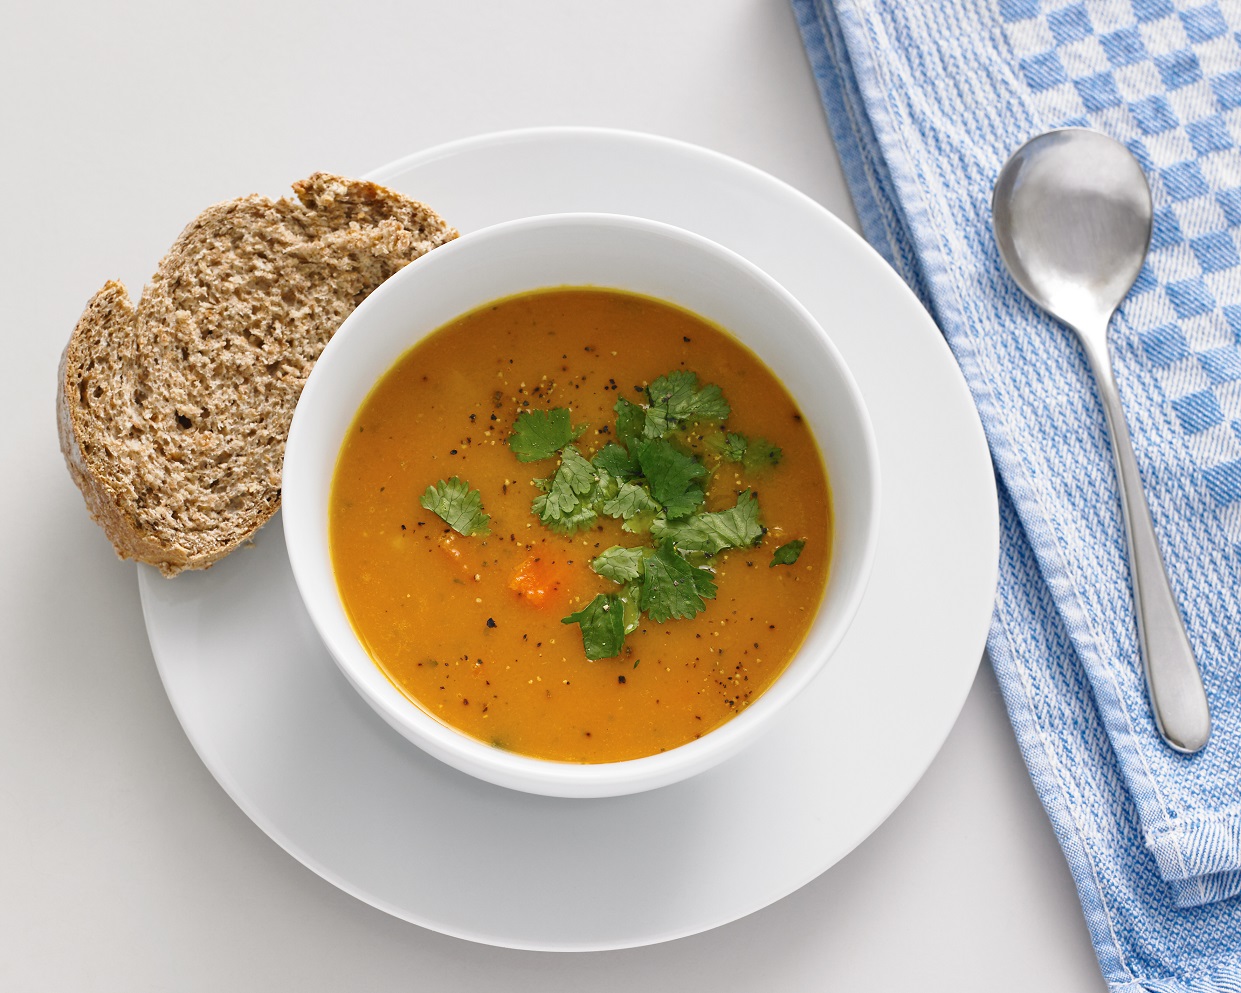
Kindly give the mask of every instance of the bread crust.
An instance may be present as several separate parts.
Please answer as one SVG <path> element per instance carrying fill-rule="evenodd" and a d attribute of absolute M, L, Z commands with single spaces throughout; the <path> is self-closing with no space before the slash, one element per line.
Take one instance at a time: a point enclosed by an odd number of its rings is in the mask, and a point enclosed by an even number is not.
<path fill-rule="evenodd" d="M 57 417 L 61 451 L 92 518 L 103 528 L 119 556 L 155 565 L 167 576 L 212 565 L 250 538 L 279 509 L 284 443 L 298 395 L 320 352 L 345 317 L 386 278 L 412 260 L 458 234 L 427 207 L 375 184 L 318 172 L 292 185 L 298 199 L 247 196 L 212 206 L 188 224 L 159 265 L 136 308 L 123 284 L 111 280 L 90 299 L 62 354 L 58 372 Z"/>

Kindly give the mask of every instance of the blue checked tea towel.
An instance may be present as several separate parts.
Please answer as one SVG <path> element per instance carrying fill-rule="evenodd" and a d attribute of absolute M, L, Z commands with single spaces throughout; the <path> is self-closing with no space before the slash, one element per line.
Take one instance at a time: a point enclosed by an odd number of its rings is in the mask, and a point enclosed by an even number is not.
<path fill-rule="evenodd" d="M 940 325 L 973 392 L 1001 483 L 1001 579 L 988 648 L 1025 760 L 1070 865 L 1105 977 L 1114 991 L 1241 991 L 1241 250 L 1241 4 L 1196 0 L 791 0 L 866 236 L 914 289 Z M 1118 380 L 1165 559 L 1202 669 L 1214 720 L 1213 739 L 1197 756 L 1178 755 L 1162 742 L 1152 720 L 1138 651 L 1122 519 L 1103 416 L 1083 354 L 1068 333 L 1028 303 L 1002 268 L 991 230 L 990 194 L 1001 164 L 1021 143 L 1045 129 L 1068 125 L 1096 128 L 1122 141 L 1137 155 L 1151 182 L 1156 208 L 1151 256 L 1110 332 Z"/>

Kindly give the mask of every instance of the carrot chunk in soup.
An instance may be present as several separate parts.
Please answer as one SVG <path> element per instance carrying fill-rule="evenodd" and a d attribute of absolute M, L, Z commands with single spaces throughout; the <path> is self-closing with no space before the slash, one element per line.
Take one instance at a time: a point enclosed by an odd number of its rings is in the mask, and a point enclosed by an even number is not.
<path fill-rule="evenodd" d="M 510 580 L 509 587 L 528 605 L 542 607 L 557 599 L 565 584 L 564 571 L 553 562 L 536 555 L 528 557 L 520 564 Z"/>

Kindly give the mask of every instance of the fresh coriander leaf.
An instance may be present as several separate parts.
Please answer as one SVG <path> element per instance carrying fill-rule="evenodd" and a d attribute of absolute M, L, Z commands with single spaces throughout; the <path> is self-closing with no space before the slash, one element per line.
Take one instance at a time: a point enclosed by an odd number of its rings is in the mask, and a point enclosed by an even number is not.
<path fill-rule="evenodd" d="M 717 587 L 714 581 L 714 574 L 708 569 L 694 567 L 692 571 L 692 578 L 696 592 L 704 599 L 715 599 Z"/>
<path fill-rule="evenodd" d="M 638 474 L 638 467 L 635 461 L 625 448 L 613 442 L 610 442 L 595 455 L 591 461 L 596 470 L 609 475 L 623 482 L 631 479 Z"/>
<path fill-rule="evenodd" d="M 643 408 L 621 396 L 613 407 L 617 415 L 616 428 L 616 435 L 628 450 L 632 453 L 635 442 L 642 440 L 646 421 L 646 413 Z"/>
<path fill-rule="evenodd" d="M 645 486 L 635 482 L 629 482 L 621 486 L 613 496 L 602 504 L 601 511 L 612 517 L 627 521 L 642 513 L 657 513 L 662 506 L 653 498 Z"/>
<path fill-rule="evenodd" d="M 580 624 L 586 658 L 591 661 L 615 657 L 620 654 L 625 634 L 625 605 L 620 596 L 613 594 L 599 594 L 582 609 L 562 619 L 563 624 Z"/>
<path fill-rule="evenodd" d="M 646 437 L 661 437 L 689 422 L 717 422 L 725 420 L 732 411 L 718 386 L 708 385 L 699 389 L 696 373 L 686 370 L 674 370 L 650 383 L 647 389 L 649 404 L 646 414 L 644 432 Z"/>
<path fill-rule="evenodd" d="M 652 532 L 657 540 L 669 540 L 679 551 L 715 554 L 725 549 L 749 547 L 756 543 L 764 534 L 758 500 L 750 490 L 740 493 L 734 507 L 723 511 L 697 514 L 683 521 L 656 519 L 652 526 Z"/>
<path fill-rule="evenodd" d="M 489 534 L 489 515 L 482 512 L 481 494 L 455 475 L 447 481 L 443 480 L 427 488 L 420 500 L 421 506 L 439 516 L 453 529 L 465 536 L 483 536 Z"/>
<path fill-rule="evenodd" d="M 668 518 L 673 519 L 687 516 L 695 511 L 705 500 L 702 486 L 694 481 L 708 474 L 706 468 L 694 458 L 679 451 L 666 439 L 654 439 L 638 444 L 636 454 L 640 467 L 649 484 L 651 495 L 665 508 Z"/>
<path fill-rule="evenodd" d="M 532 509 L 546 527 L 555 532 L 566 535 L 573 535 L 580 531 L 588 529 L 594 525 L 597 519 L 597 514 L 591 506 L 583 505 L 557 515 L 546 514 L 542 501 L 544 497 L 536 497 L 532 504 Z"/>
<path fill-rule="evenodd" d="M 721 457 L 728 461 L 739 463 L 743 460 L 748 446 L 748 440 L 743 434 L 728 432 L 719 443 L 718 450 Z"/>
<path fill-rule="evenodd" d="M 553 490 L 557 480 L 562 480 L 564 485 L 569 486 L 575 494 L 583 497 L 591 492 L 595 486 L 597 478 L 593 467 L 574 445 L 569 445 L 562 452 L 559 466 L 553 480 Z"/>
<path fill-rule="evenodd" d="M 672 618 L 691 618 L 706 608 L 704 598 L 715 598 L 716 587 L 707 570 L 697 569 L 680 556 L 670 541 L 665 541 L 646 561 L 641 587 L 640 606 L 657 623 L 663 623 Z"/>
<path fill-rule="evenodd" d="M 598 510 L 600 506 L 616 497 L 622 485 L 618 479 L 605 471 L 597 470 L 595 476 L 596 485 L 591 499 L 593 509 Z"/>
<path fill-rule="evenodd" d="M 669 519 L 680 519 L 690 515 L 700 508 L 706 498 L 701 487 L 695 485 L 690 487 L 679 497 L 669 499 L 665 506 L 665 513 Z"/>
<path fill-rule="evenodd" d="M 637 629 L 641 623 L 640 596 L 641 587 L 639 582 L 634 581 L 627 584 L 620 595 L 624 608 L 624 633 L 628 635 Z"/>
<path fill-rule="evenodd" d="M 571 424 L 571 411 L 567 408 L 556 408 L 549 411 L 535 410 L 523 411 L 518 414 L 509 439 L 510 448 L 521 462 L 531 462 L 549 458 L 578 437 L 585 429 L 585 424 L 574 428 Z"/>
<path fill-rule="evenodd" d="M 744 469 L 751 474 L 758 473 L 778 465 L 782 459 L 783 453 L 781 448 L 761 437 L 756 437 L 749 440 L 742 462 Z"/>
<path fill-rule="evenodd" d="M 745 470 L 750 473 L 757 473 L 778 465 L 783 456 L 782 449 L 761 437 L 748 438 L 740 433 L 729 432 L 718 444 L 719 455 L 728 461 L 742 464 Z"/>
<path fill-rule="evenodd" d="M 662 512 L 658 509 L 643 511 L 626 520 L 622 521 L 621 527 L 624 532 L 635 534 L 646 534 L 650 532 L 655 521 L 663 518 Z"/>
<path fill-rule="evenodd" d="M 533 500 L 532 509 L 544 525 L 559 532 L 571 534 L 593 523 L 596 517 L 593 507 L 597 478 L 591 465 L 573 445 L 567 445 L 562 452 L 558 468 L 551 480 L 535 480 L 536 485 L 545 491 Z"/>
<path fill-rule="evenodd" d="M 775 551 L 768 567 L 774 567 L 778 565 L 792 565 L 797 561 L 806 543 L 804 539 L 796 539 L 778 547 Z"/>
<path fill-rule="evenodd" d="M 620 584 L 641 578 L 644 560 L 652 553 L 650 548 L 617 546 L 611 546 L 592 561 L 592 568 L 597 574 Z"/>

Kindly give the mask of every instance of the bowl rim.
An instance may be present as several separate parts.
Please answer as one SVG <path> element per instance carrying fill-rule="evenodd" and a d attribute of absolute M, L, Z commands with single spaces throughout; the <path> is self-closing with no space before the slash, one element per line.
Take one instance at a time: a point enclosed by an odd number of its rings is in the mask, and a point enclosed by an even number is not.
<path fill-rule="evenodd" d="M 350 684 L 384 720 L 421 749 L 463 772 L 501 786 L 556 797 L 602 797 L 643 791 L 686 779 L 734 755 L 770 726 L 772 716 L 790 702 L 825 668 L 854 619 L 872 572 L 879 536 L 880 470 L 877 445 L 869 412 L 853 374 L 831 338 L 809 311 L 773 277 L 738 253 L 706 237 L 665 222 L 610 212 L 562 212 L 517 218 L 469 232 L 409 263 L 373 291 L 342 323 L 323 350 L 303 387 L 290 427 L 283 470 L 287 481 L 306 453 L 327 447 L 334 467 L 342 440 L 307 438 L 307 411 L 326 382 L 336 358 L 365 327 L 369 314 L 412 279 L 429 279 L 415 274 L 450 264 L 448 259 L 494 239 L 518 238 L 530 230 L 596 228 L 661 234 L 740 271 L 773 295 L 818 339 L 856 417 L 863 460 L 849 472 L 863 478 L 866 512 L 855 581 L 834 592 L 839 618 L 809 664 L 795 665 L 805 654 L 804 641 L 769 687 L 741 712 L 698 738 L 658 754 L 606 763 L 577 763 L 538 758 L 495 748 L 435 718 L 398 689 L 367 653 L 341 602 L 327 551 L 328 576 L 350 633 L 350 644 L 339 646 L 311 584 L 317 567 L 306 537 L 317 534 L 322 547 L 327 545 L 326 530 L 304 513 L 299 489 L 284 487 L 282 522 L 295 584 L 318 636 Z M 392 351 L 388 368 L 435 330 L 441 323 Z M 513 294 L 481 295 L 461 315 Z M 729 328 L 723 329 L 754 352 L 754 344 Z M 552 284 L 545 283 L 517 293 L 537 291 Z M 820 614 L 827 599 L 826 590 L 815 615 Z M 598 283 L 599 288 L 636 292 Z M 376 673 L 383 684 L 371 681 Z"/>

